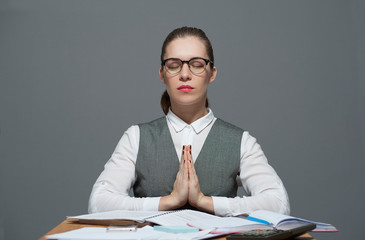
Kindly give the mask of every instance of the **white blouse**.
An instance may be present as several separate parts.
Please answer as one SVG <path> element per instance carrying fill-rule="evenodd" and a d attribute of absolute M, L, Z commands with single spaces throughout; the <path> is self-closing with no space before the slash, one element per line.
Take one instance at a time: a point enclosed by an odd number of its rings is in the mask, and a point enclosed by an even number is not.
<path fill-rule="evenodd" d="M 240 174 L 237 179 L 238 185 L 242 187 L 248 196 L 238 196 L 234 198 L 220 197 L 212 196 L 215 214 L 221 216 L 232 216 L 246 213 L 248 214 L 259 209 L 266 209 L 285 214 L 290 214 L 290 209 L 289 202 L 287 193 L 280 179 L 273 168 L 269 164 L 260 146 L 254 137 L 250 136 L 248 132 L 244 131 L 242 136 L 241 149 Z M 138 125 L 132 125 L 124 134 L 117 145 L 115 150 L 108 162 L 105 165 L 104 170 L 99 177 L 93 187 L 89 201 L 89 213 L 122 209 L 129 210 L 158 211 L 160 197 L 153 197 L 139 198 L 130 196 L 130 191 L 136 180 L 135 168 L 139 146 L 139 129 Z M 191 145 L 193 161 L 195 162 L 200 152 L 208 134 L 216 119 L 210 108 L 208 114 L 189 125 L 179 118 L 171 111 L 166 115 L 168 125 L 173 141 L 177 155 L 180 159 L 183 145 Z"/>

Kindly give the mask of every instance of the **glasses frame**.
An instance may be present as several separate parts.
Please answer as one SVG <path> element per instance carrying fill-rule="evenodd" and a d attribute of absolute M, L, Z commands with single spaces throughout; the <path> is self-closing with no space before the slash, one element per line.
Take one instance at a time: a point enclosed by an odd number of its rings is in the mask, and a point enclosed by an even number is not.
<path fill-rule="evenodd" d="M 215 64 L 211 60 L 200 57 L 194 57 L 189 60 L 185 61 L 178 58 L 169 58 L 165 59 L 161 62 L 161 66 L 164 67 L 165 67 L 166 71 L 171 74 L 176 74 L 180 73 L 183 67 L 184 63 L 186 63 L 187 64 L 189 69 L 191 73 L 196 74 L 200 74 L 206 71 L 206 67 L 208 64 L 208 63 L 212 64 L 213 67 L 214 65 Z M 190 61 L 195 60 L 197 59 L 200 59 L 205 61 L 205 64 L 203 72 L 195 73 L 191 70 Z M 172 73 L 170 73 L 165 65 L 165 63 L 169 60 L 177 60 L 181 62 L 182 63 L 181 68 L 178 72 Z"/>

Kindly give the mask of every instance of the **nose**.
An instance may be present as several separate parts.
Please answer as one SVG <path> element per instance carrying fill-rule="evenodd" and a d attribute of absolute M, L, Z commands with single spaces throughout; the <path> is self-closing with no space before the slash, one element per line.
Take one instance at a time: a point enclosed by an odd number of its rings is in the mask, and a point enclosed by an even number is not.
<path fill-rule="evenodd" d="M 180 79 L 182 81 L 187 81 L 191 80 L 191 72 L 189 68 L 188 63 L 183 63 L 182 68 L 179 74 L 180 74 L 179 80 Z"/>

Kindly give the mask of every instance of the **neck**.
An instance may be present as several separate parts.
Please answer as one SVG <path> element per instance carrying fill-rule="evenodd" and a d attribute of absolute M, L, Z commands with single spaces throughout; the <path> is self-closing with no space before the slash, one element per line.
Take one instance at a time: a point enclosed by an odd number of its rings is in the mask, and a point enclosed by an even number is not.
<path fill-rule="evenodd" d="M 198 105 L 180 106 L 172 103 L 171 108 L 172 112 L 181 119 L 188 124 L 190 124 L 197 120 L 198 119 L 208 114 L 208 110 L 205 106 L 205 104 L 203 105 L 200 104 Z"/>

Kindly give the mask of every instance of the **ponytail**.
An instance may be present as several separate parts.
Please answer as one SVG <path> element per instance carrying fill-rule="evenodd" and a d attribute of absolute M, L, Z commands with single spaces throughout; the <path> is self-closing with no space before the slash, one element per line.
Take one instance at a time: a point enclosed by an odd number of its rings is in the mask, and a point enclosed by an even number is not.
<path fill-rule="evenodd" d="M 163 111 L 165 115 L 167 115 L 169 110 L 171 106 L 171 103 L 169 93 L 168 95 L 167 90 L 165 90 L 162 95 L 161 98 L 160 104 Z M 209 106 L 208 98 L 206 98 L 206 100 L 205 107 L 208 108 Z"/>
<path fill-rule="evenodd" d="M 166 116 L 168 112 L 171 105 L 169 93 L 168 95 L 167 90 L 165 90 L 161 97 L 161 99 L 160 104 L 163 111 Z"/>

